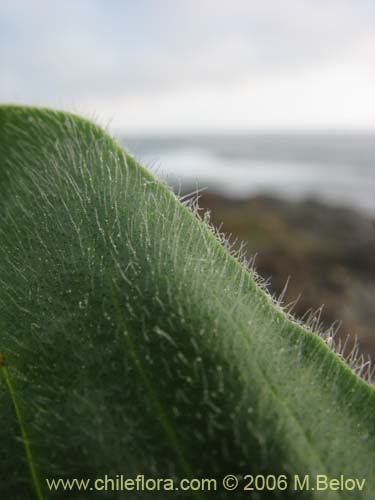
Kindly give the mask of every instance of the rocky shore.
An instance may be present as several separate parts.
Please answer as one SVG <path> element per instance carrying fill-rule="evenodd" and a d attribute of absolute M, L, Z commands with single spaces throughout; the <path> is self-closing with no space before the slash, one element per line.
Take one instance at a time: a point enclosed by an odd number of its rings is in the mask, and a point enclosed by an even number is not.
<path fill-rule="evenodd" d="M 375 360 L 375 220 L 348 208 L 331 206 L 312 200 L 294 202 L 263 196 L 240 200 L 229 199 L 212 193 L 202 193 L 199 200 L 200 208 L 211 211 L 211 222 L 233 239 L 237 238 L 237 247 L 242 240 L 248 256 L 257 255 L 255 265 L 257 272 L 264 278 L 269 280 L 268 288 L 272 294 L 280 295 L 288 281 L 283 304 L 295 303 L 294 315 L 301 318 L 308 310 L 317 311 L 322 305 L 321 320 L 326 328 L 338 321 L 337 338 L 345 340 L 348 335 L 347 351 L 353 347 L 354 337 L 358 338 L 361 353 Z"/>

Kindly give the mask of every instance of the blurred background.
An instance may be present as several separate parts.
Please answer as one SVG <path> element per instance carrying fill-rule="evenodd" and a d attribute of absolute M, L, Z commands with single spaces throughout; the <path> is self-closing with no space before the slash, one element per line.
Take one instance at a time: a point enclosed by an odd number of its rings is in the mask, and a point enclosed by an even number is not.
<path fill-rule="evenodd" d="M 244 244 L 249 257 L 257 253 L 256 267 L 263 278 L 269 278 L 270 293 L 280 294 L 289 278 L 285 304 L 297 301 L 293 309 L 298 317 L 325 304 L 320 317 L 326 326 L 340 320 L 339 338 L 359 336 L 361 352 L 375 358 L 375 2 L 371 0 L 180 0 L 107 0 L 0 0 L 0 97 L 2 102 L 51 106 L 80 113 L 108 127 L 131 152 L 182 195 L 198 190 L 202 209 L 210 210 L 213 223 Z"/>

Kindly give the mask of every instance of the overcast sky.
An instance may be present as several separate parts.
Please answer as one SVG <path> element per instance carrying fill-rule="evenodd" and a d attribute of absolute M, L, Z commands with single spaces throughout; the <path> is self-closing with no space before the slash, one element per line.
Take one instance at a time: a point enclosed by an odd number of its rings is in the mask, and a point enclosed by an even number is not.
<path fill-rule="evenodd" d="M 99 0 L 0 0 L 0 101 L 53 106 L 95 116 L 104 124 L 110 122 L 112 129 L 131 133 L 140 131 L 175 132 L 208 130 L 341 128 L 375 129 L 375 0 Z"/>

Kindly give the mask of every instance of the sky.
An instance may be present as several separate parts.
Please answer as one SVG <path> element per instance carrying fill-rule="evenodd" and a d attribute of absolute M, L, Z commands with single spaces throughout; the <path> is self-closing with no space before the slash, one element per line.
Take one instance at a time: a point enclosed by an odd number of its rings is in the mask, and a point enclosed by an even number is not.
<path fill-rule="evenodd" d="M 0 0 L 0 101 L 47 106 L 70 110 L 95 118 L 101 123 L 121 133 L 180 133 L 209 131 L 343 129 L 375 130 L 375 0 L 72 0 Z"/>

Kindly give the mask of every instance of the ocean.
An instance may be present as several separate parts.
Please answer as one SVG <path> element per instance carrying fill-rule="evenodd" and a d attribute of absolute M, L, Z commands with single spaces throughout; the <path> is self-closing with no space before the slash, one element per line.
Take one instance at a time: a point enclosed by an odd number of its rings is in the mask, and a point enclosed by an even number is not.
<path fill-rule="evenodd" d="M 275 133 L 219 134 L 175 136 L 132 136 L 122 140 L 124 146 L 158 176 L 174 188 L 184 193 L 190 190 L 203 189 L 214 191 L 229 197 L 243 198 L 259 194 L 265 194 L 291 199 L 313 199 L 336 205 L 355 207 L 358 210 L 375 216 L 375 133 L 331 133 Z"/>

